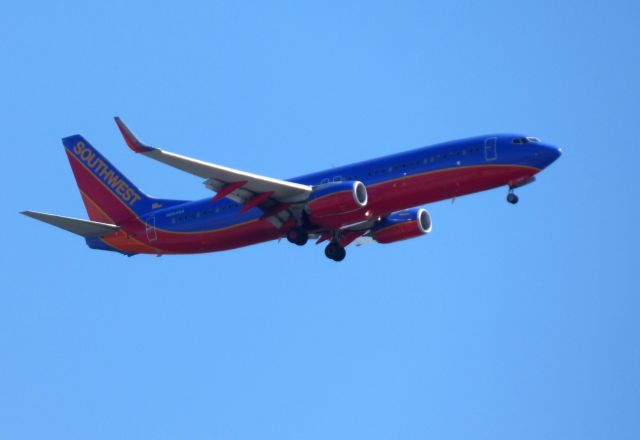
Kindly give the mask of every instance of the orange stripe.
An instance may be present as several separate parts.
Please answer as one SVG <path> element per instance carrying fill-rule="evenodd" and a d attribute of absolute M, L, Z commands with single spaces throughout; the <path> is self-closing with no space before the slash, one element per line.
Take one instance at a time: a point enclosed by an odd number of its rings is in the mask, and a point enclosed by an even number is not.
<path fill-rule="evenodd" d="M 138 240 L 121 229 L 112 235 L 104 237 L 100 237 L 101 239 L 117 249 L 121 251 L 128 248 L 132 245 L 136 247 L 130 249 L 136 251 L 145 250 L 152 250 L 152 253 L 157 253 L 157 249 L 147 245 L 139 240 Z M 109 223 L 113 224 L 115 223 L 100 207 L 93 199 L 81 190 L 81 195 L 87 199 L 98 210 L 107 218 Z M 126 246 L 122 250 L 119 246 L 124 245 Z M 136 243 L 131 243 L 132 241 Z"/>

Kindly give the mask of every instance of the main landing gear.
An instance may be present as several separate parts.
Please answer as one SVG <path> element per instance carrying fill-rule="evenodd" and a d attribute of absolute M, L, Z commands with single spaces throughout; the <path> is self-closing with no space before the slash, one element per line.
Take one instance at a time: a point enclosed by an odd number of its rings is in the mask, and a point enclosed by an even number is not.
<path fill-rule="evenodd" d="M 288 230 L 286 236 L 288 241 L 299 246 L 302 246 L 306 244 L 309 238 L 308 234 L 303 228 L 299 227 L 295 227 Z"/>
<path fill-rule="evenodd" d="M 346 251 L 339 243 L 332 241 L 326 246 L 325 250 L 325 254 L 328 258 L 333 260 L 337 262 L 343 261 L 346 255 Z"/>
<path fill-rule="evenodd" d="M 519 200 L 518 196 L 513 192 L 513 189 L 510 189 L 506 199 L 508 203 L 513 204 L 517 204 Z"/>
<path fill-rule="evenodd" d="M 346 253 L 345 248 L 340 245 L 338 241 L 337 235 L 334 234 L 334 239 L 325 247 L 325 254 L 328 258 L 337 262 L 344 260 Z M 293 227 L 287 231 L 286 236 L 287 240 L 291 243 L 301 246 L 305 245 L 308 241 L 309 235 L 303 227 Z"/>

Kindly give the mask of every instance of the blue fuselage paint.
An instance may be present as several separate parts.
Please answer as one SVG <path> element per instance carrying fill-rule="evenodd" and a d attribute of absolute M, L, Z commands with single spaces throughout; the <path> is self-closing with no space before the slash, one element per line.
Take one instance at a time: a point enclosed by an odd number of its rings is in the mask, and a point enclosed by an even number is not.
<path fill-rule="evenodd" d="M 359 180 L 368 187 L 394 180 L 431 172 L 478 166 L 516 166 L 529 167 L 538 171 L 552 163 L 560 154 L 559 149 L 552 145 L 539 142 L 529 142 L 515 145 L 512 140 L 525 137 L 517 134 L 497 134 L 476 137 L 443 143 L 322 171 L 289 179 L 289 181 L 314 186 L 330 182 Z M 227 198 L 212 203 L 210 198 L 204 199 L 149 212 L 146 217 L 154 216 L 155 228 L 178 232 L 189 232 L 208 231 L 225 228 L 259 219 L 264 213 L 256 207 L 240 214 L 241 205 Z M 408 206 L 398 206 L 397 209 L 403 209 Z M 499 185 L 505 185 L 509 182 L 503 182 Z"/>

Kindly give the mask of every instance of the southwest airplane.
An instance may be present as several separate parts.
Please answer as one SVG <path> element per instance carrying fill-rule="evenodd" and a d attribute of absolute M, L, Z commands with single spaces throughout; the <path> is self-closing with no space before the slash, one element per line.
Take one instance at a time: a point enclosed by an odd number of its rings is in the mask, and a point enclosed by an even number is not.
<path fill-rule="evenodd" d="M 155 255 L 199 253 L 226 250 L 286 237 L 289 242 L 302 247 L 311 237 L 319 242 L 327 241 L 325 256 L 335 261 L 342 261 L 346 254 L 345 247 L 362 237 L 381 243 L 391 243 L 428 234 L 432 228 L 431 215 L 421 205 L 503 186 L 509 187 L 507 201 L 512 204 L 519 202 L 514 189 L 533 182 L 536 174 L 556 160 L 561 155 L 561 150 L 536 138 L 515 134 L 493 134 L 443 143 L 285 180 L 262 176 L 194 159 L 149 146 L 140 141 L 117 116 L 115 121 L 128 145 L 133 151 L 204 179 L 204 185 L 217 194 L 198 201 L 157 199 L 146 195 L 80 135 L 67 136 L 62 141 L 90 220 L 84 220 L 31 211 L 23 214 L 82 236 L 90 248 L 113 251 L 129 256 L 142 253 Z"/>

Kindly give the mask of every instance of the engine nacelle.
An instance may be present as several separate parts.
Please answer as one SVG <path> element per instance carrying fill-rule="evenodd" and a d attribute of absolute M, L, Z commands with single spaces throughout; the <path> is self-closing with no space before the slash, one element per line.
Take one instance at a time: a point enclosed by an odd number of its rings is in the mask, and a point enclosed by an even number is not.
<path fill-rule="evenodd" d="M 370 216 L 370 212 L 366 208 L 368 197 L 367 191 L 365 185 L 359 181 L 345 181 L 325 184 L 315 188 L 307 201 L 306 210 L 312 222 L 325 227 L 338 227 L 366 220 Z"/>
<path fill-rule="evenodd" d="M 389 215 L 376 225 L 373 229 L 371 235 L 374 240 L 380 243 L 386 244 L 417 237 L 430 233 L 432 228 L 432 224 L 430 214 L 424 208 L 414 208 L 412 209 L 395 212 Z"/>

